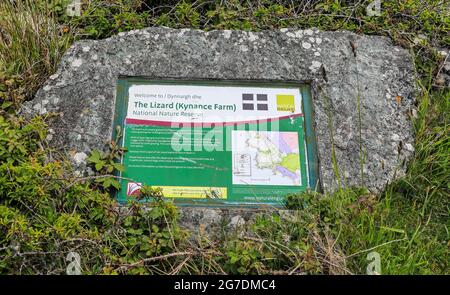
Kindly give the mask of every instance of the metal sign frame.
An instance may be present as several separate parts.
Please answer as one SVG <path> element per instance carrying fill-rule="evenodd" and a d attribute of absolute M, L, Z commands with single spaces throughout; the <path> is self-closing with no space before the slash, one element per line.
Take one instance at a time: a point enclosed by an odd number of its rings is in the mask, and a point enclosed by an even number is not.
<path fill-rule="evenodd" d="M 126 126 L 125 120 L 127 115 L 129 96 L 129 90 L 132 85 L 159 85 L 214 86 L 218 87 L 223 86 L 248 87 L 277 88 L 298 88 L 302 98 L 301 107 L 302 105 L 303 120 L 304 140 L 306 144 L 307 178 L 308 180 L 307 189 L 314 190 L 319 190 L 319 168 L 316 139 L 314 129 L 314 117 L 312 99 L 310 85 L 293 81 L 282 82 L 278 81 L 256 80 L 247 81 L 243 80 L 191 80 L 169 79 L 159 79 L 140 77 L 127 77 L 123 76 L 118 79 L 117 83 L 115 109 L 113 124 L 114 124 L 112 137 L 116 139 L 116 126 L 120 126 L 123 131 Z M 176 205 L 184 206 L 230 207 L 251 207 L 270 206 L 281 207 L 285 204 L 280 201 L 282 196 L 279 196 L 279 200 L 275 202 L 232 202 L 221 199 L 195 199 L 173 198 Z M 122 203 L 127 202 L 121 195 L 125 189 L 125 178 L 131 178 L 126 175 L 127 167 L 125 167 L 125 173 L 118 173 L 118 177 L 124 177 L 121 181 L 121 190 L 116 195 L 117 200 Z M 125 140 L 120 140 L 122 147 Z"/>

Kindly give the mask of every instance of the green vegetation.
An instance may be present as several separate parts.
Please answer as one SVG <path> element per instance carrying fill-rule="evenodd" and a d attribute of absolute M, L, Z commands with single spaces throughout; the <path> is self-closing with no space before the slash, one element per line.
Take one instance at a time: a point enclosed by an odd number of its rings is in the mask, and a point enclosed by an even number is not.
<path fill-rule="evenodd" d="M 94 181 L 99 184 L 101 188 L 106 189 L 115 188 L 116 190 L 121 188 L 118 180 L 111 174 L 115 172 L 121 172 L 125 170 L 122 164 L 118 163 L 120 160 L 124 152 L 126 152 L 126 148 L 121 147 L 118 143 L 121 137 L 122 137 L 122 133 L 119 126 L 116 129 L 116 139 L 109 143 L 109 149 L 108 153 L 104 153 L 100 151 L 96 150 L 92 151 L 91 156 L 87 159 L 88 163 L 92 164 L 96 172 L 100 175 Z"/>
<path fill-rule="evenodd" d="M 53 12 L 46 6 L 37 4 L 32 1 L 16 1 L 15 7 L 7 1 L 0 2 L 0 17 L 1 21 L 0 32 L 0 97 L 15 103 L 17 108 L 25 98 L 29 98 L 55 69 L 57 63 L 64 52 L 70 45 L 73 40 L 71 33 L 66 32 L 67 28 L 58 24 L 53 16 Z"/>
<path fill-rule="evenodd" d="M 365 12 L 366 0 L 351 5 L 346 1 L 305 1 L 300 4 L 290 1 L 189 1 L 99 0 L 83 1 L 81 17 L 68 17 L 65 12 L 68 0 L 8 0 L 0 2 L 0 273 L 38 274 L 43 273 L 65 273 L 68 253 L 75 250 L 82 256 L 82 273 L 149 273 L 154 274 L 261 273 L 324 273 L 331 274 L 366 273 L 367 253 L 377 251 L 381 256 L 382 274 L 418 274 L 449 273 L 450 127 L 450 90 L 443 87 L 439 76 L 445 58 L 435 48 L 450 47 L 450 8 L 445 1 L 432 0 L 382 1 L 381 16 L 367 16 Z M 415 155 L 405 176 L 388 186 L 382 194 L 374 195 L 361 188 L 342 189 L 332 194 L 308 193 L 286 197 L 287 207 L 299 209 L 287 217 L 280 213 L 268 214 L 257 218 L 249 227 L 248 236 L 239 231 L 227 233 L 217 239 L 210 239 L 206 236 L 194 239 L 177 225 L 178 212 L 174 204 L 161 200 L 161 190 L 145 187 L 141 196 L 153 198 L 148 209 L 135 202 L 120 211 L 107 193 L 119 184 L 110 173 L 124 168 L 113 161 L 122 151 L 112 140 L 109 154 L 93 151 L 89 159 L 97 175 L 85 178 L 76 177 L 68 161 L 54 153 L 46 144 L 46 125 L 51 116 L 26 119 L 16 115 L 21 103 L 31 98 L 40 85 L 53 73 L 60 57 L 74 40 L 85 38 L 104 38 L 118 32 L 157 25 L 180 28 L 261 30 L 288 27 L 306 28 L 314 26 L 326 30 L 349 30 L 354 32 L 390 36 L 397 44 L 410 49 L 415 58 L 417 74 L 417 114 L 412 114 L 416 134 Z"/>

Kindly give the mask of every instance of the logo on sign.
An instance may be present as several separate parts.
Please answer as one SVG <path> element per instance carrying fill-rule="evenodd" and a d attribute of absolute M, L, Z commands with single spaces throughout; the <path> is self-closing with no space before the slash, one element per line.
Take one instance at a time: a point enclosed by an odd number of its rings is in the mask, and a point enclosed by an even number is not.
<path fill-rule="evenodd" d="M 268 98 L 267 94 L 253 94 L 244 93 L 242 96 L 243 110 L 255 110 L 255 106 L 256 106 L 256 110 L 261 111 L 267 111 L 268 109 Z M 256 95 L 256 102 L 254 99 Z"/>
<path fill-rule="evenodd" d="M 295 112 L 295 105 L 294 96 L 292 95 L 284 95 L 278 94 L 280 95 L 276 95 L 277 107 L 277 111 L 284 111 Z"/>
<path fill-rule="evenodd" d="M 139 196 L 140 194 L 140 190 L 142 187 L 142 183 L 130 182 L 128 182 L 127 187 L 127 196 Z"/>

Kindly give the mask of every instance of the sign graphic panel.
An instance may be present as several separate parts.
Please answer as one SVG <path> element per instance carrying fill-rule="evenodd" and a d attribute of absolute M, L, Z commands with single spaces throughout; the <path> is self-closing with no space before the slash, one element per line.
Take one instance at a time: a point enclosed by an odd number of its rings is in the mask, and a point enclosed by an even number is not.
<path fill-rule="evenodd" d="M 129 150 L 121 158 L 126 170 L 121 174 L 121 190 L 118 195 L 118 200 L 124 202 L 140 195 L 140 188 L 144 185 L 162 188 L 165 197 L 174 199 L 178 204 L 193 204 L 213 206 L 254 205 L 262 204 L 282 205 L 285 194 L 304 191 L 315 186 L 315 150 L 307 141 L 310 130 L 304 111 L 305 97 L 309 97 L 305 88 L 298 85 L 270 85 L 259 83 L 244 82 L 166 81 L 149 81 L 132 79 L 119 79 L 116 110 L 116 124 L 123 127 L 123 146 Z"/>

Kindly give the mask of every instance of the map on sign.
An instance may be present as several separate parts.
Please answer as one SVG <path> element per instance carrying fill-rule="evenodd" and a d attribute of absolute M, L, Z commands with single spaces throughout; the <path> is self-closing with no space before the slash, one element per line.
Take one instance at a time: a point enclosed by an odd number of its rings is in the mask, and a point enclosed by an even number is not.
<path fill-rule="evenodd" d="M 254 131 L 233 131 L 232 136 L 233 148 L 232 146 L 233 162 L 233 184 L 270 185 L 276 185 L 301 186 L 300 159 L 298 137 L 297 132 L 276 132 Z"/>
<path fill-rule="evenodd" d="M 313 153 L 308 150 L 307 138 L 309 114 L 303 112 L 305 99 L 309 95 L 305 87 L 289 84 L 241 82 L 204 82 L 151 81 L 130 78 L 119 80 L 116 107 L 116 122 L 123 130 L 122 144 L 127 150 L 121 160 L 126 170 L 120 173 L 121 185 L 117 200 L 124 202 L 135 199 L 146 201 L 141 194 L 143 185 L 160 188 L 164 197 L 174 200 L 177 204 L 219 206 L 240 206 L 265 204 L 282 205 L 287 194 L 300 192 L 312 187 L 315 178 L 310 172 L 310 157 Z"/>

